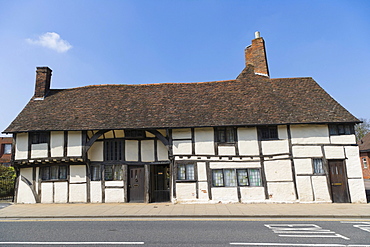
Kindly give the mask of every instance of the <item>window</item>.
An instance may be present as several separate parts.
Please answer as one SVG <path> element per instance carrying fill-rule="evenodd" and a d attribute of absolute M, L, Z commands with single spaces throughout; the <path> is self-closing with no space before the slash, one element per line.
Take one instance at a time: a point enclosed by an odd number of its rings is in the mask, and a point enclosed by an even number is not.
<path fill-rule="evenodd" d="M 216 135 L 216 141 L 219 143 L 235 143 L 236 137 L 236 129 L 233 127 L 217 127 L 216 129 L 215 127 Z"/>
<path fill-rule="evenodd" d="M 216 187 L 225 187 L 246 186 L 261 186 L 262 182 L 261 181 L 260 170 L 258 169 L 217 169 L 213 170 L 212 171 L 212 176 L 213 186 Z"/>
<path fill-rule="evenodd" d="M 130 138 L 144 138 L 146 137 L 145 132 L 144 130 L 124 130 L 125 136 L 125 137 Z"/>
<path fill-rule="evenodd" d="M 333 125 L 329 125 L 329 134 L 332 135 L 348 135 L 355 134 L 354 125 L 352 124 L 337 124 Z"/>
<path fill-rule="evenodd" d="M 195 171 L 194 164 L 177 164 L 177 180 L 195 180 Z"/>
<path fill-rule="evenodd" d="M 105 161 L 118 161 L 123 160 L 123 140 L 105 140 L 104 145 L 104 155 Z"/>
<path fill-rule="evenodd" d="M 278 138 L 278 131 L 277 126 L 268 126 L 264 127 L 258 127 L 259 139 L 262 140 L 277 140 Z"/>
<path fill-rule="evenodd" d="M 11 152 L 12 144 L 3 144 L 4 155 L 5 154 L 11 154 Z"/>
<path fill-rule="evenodd" d="M 48 143 L 49 139 L 49 133 L 47 132 L 35 132 L 30 134 L 31 143 L 34 144 Z"/>
<path fill-rule="evenodd" d="M 110 181 L 123 180 L 123 176 L 122 165 L 105 165 L 104 168 L 104 177 L 105 181 Z"/>
<path fill-rule="evenodd" d="M 367 159 L 366 158 L 362 158 L 363 164 L 363 166 L 366 170 L 368 168 L 367 161 Z"/>
<path fill-rule="evenodd" d="M 313 162 L 314 174 L 325 174 L 323 166 L 323 162 L 322 159 L 313 159 Z"/>
<path fill-rule="evenodd" d="M 101 179 L 101 166 L 99 165 L 93 165 L 90 167 L 91 171 L 90 169 L 91 175 L 91 181 L 100 181 Z"/>
<path fill-rule="evenodd" d="M 45 166 L 41 167 L 41 179 L 44 180 L 63 180 L 67 179 L 67 166 L 63 165 L 56 165 L 54 166 Z"/>

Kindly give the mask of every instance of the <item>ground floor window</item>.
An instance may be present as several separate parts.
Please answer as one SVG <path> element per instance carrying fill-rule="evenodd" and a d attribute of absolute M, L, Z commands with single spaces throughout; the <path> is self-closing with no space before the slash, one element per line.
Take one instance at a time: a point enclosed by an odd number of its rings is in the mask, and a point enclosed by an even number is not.
<path fill-rule="evenodd" d="M 323 166 L 323 160 L 321 159 L 313 159 L 313 162 L 314 174 L 325 174 Z"/>
<path fill-rule="evenodd" d="M 101 165 L 92 165 L 90 169 L 91 169 L 91 181 L 100 181 L 101 179 Z"/>
<path fill-rule="evenodd" d="M 177 180 L 195 180 L 195 168 L 194 164 L 177 164 Z"/>
<path fill-rule="evenodd" d="M 39 169 L 41 169 L 41 179 L 44 180 L 63 180 L 67 179 L 67 166 L 65 165 L 56 165 L 52 166 L 43 166 Z"/>
<path fill-rule="evenodd" d="M 212 170 L 212 182 L 214 187 L 225 187 L 246 186 L 261 186 L 262 182 L 261 181 L 260 169 L 216 169 Z"/>
<path fill-rule="evenodd" d="M 104 168 L 104 177 L 105 181 L 110 181 L 123 180 L 123 174 L 122 165 L 105 165 Z"/>

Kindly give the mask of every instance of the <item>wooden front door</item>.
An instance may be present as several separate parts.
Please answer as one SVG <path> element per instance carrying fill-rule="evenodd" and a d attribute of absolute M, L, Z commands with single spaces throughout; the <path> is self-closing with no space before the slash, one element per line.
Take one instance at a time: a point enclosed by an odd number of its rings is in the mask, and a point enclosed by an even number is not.
<path fill-rule="evenodd" d="M 151 202 L 166 202 L 170 201 L 170 170 L 169 165 L 152 165 L 151 168 Z"/>
<path fill-rule="evenodd" d="M 332 201 L 335 203 L 348 203 L 350 202 L 348 189 L 347 182 L 347 177 L 346 172 L 345 165 L 343 160 L 328 160 L 329 168 L 330 180 L 332 196 Z"/>
<path fill-rule="evenodd" d="M 129 167 L 128 176 L 128 201 L 131 202 L 144 202 L 145 184 L 145 170 L 143 166 L 131 166 Z"/>

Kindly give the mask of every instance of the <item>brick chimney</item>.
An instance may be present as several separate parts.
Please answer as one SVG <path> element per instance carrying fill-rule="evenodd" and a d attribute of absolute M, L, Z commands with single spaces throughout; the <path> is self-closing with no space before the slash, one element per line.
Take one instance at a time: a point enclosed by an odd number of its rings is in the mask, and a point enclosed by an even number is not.
<path fill-rule="evenodd" d="M 246 66 L 249 64 L 253 65 L 255 74 L 261 75 L 269 77 L 269 73 L 266 54 L 265 44 L 263 38 L 261 37 L 259 32 L 255 32 L 255 39 L 252 40 L 252 44 L 245 49 L 245 62 Z"/>
<path fill-rule="evenodd" d="M 50 86 L 52 71 L 50 68 L 46 67 L 37 67 L 36 74 L 36 80 L 34 98 L 37 99 L 44 99 L 48 93 L 50 89 Z"/>

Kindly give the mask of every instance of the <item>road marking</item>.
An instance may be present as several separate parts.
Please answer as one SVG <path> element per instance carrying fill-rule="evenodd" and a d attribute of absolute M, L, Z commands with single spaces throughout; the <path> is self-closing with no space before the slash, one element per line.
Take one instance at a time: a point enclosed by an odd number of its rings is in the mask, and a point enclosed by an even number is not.
<path fill-rule="evenodd" d="M 354 225 L 352 226 L 360 229 L 364 231 L 370 232 L 370 222 L 340 222 L 343 223 L 347 223 L 356 224 Z"/>
<path fill-rule="evenodd" d="M 272 230 L 274 233 L 278 234 L 279 237 L 284 237 L 307 238 L 341 238 L 346 240 L 350 240 L 351 239 L 342 235 L 341 235 L 329 230 L 323 229 L 319 226 L 314 224 L 265 224 L 265 226 Z"/>
<path fill-rule="evenodd" d="M 285 243 L 230 243 L 230 245 L 250 246 L 292 246 L 311 247 L 369 247 L 369 245 L 352 245 L 334 244 L 303 244 Z"/>
<path fill-rule="evenodd" d="M 145 243 L 143 242 L 0 242 L 0 245 L 44 245 L 142 245 Z"/>

